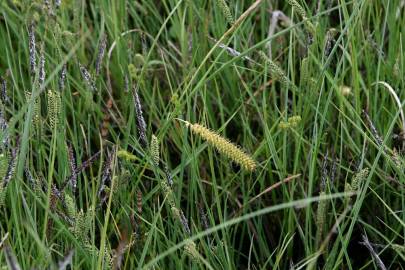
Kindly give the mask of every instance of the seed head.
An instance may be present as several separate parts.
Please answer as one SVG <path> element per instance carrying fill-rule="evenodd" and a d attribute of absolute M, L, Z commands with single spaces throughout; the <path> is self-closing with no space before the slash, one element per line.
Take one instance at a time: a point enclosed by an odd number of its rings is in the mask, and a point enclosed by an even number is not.
<path fill-rule="evenodd" d="M 383 140 L 379 134 L 379 133 L 373 122 L 368 114 L 365 110 L 363 110 L 363 114 L 370 128 L 371 132 L 375 138 L 378 145 L 379 146 L 383 146 Z"/>
<path fill-rule="evenodd" d="M 293 7 L 302 18 L 307 28 L 310 33 L 315 33 L 315 29 L 314 25 L 310 22 L 307 16 L 307 14 L 303 7 L 295 0 L 287 0 L 289 4 Z"/>
<path fill-rule="evenodd" d="M 8 156 L 7 158 L 6 154 L 2 153 L 1 155 L 0 153 L 0 176 L 1 180 L 2 178 L 3 180 L 7 173 L 7 171 L 9 161 Z"/>
<path fill-rule="evenodd" d="M 215 147 L 218 151 L 234 161 L 234 162 L 238 164 L 243 168 L 249 171 L 255 170 L 256 164 L 254 160 L 237 146 L 229 141 L 228 139 L 222 137 L 215 132 L 210 130 L 203 126 L 198 124 L 192 124 L 186 121 L 185 120 L 186 125 L 191 129 L 193 133 L 200 136 L 210 144 Z"/>
<path fill-rule="evenodd" d="M 302 60 L 301 65 L 301 67 L 300 72 L 301 70 L 300 79 L 300 86 L 303 87 L 307 85 L 309 78 L 309 59 L 310 58 L 306 57 Z"/>
<path fill-rule="evenodd" d="M 66 191 L 64 195 L 64 200 L 66 205 L 66 209 L 68 217 L 74 220 L 75 220 L 77 213 L 76 204 L 74 200 Z"/>
<path fill-rule="evenodd" d="M 290 123 L 289 123 L 286 121 L 281 121 L 278 126 L 279 128 L 283 130 L 287 130 L 291 127 Z"/>
<path fill-rule="evenodd" d="M 198 209 L 200 216 L 201 222 L 203 226 L 204 230 L 208 230 L 210 226 L 209 225 L 208 219 L 207 218 L 207 214 L 204 208 L 204 207 L 203 203 L 199 203 L 198 205 Z"/>
<path fill-rule="evenodd" d="M 143 115 L 142 107 L 138 93 L 137 89 L 134 86 L 133 91 L 133 96 L 136 114 L 137 121 L 138 125 L 137 126 L 141 145 L 145 148 L 147 148 L 148 144 L 148 142 L 146 136 L 146 124 Z"/>
<path fill-rule="evenodd" d="M 85 216 L 83 210 L 78 211 L 75 218 L 75 222 L 73 230 L 74 234 L 82 244 L 87 242 L 87 233 L 85 221 Z"/>
<path fill-rule="evenodd" d="M 368 176 L 369 174 L 369 170 L 370 169 L 366 168 L 356 173 L 352 181 L 351 186 L 353 192 L 357 192 L 361 185 Z"/>
<path fill-rule="evenodd" d="M 7 80 L 4 78 L 0 78 L 1 82 L 1 99 L 4 104 L 9 103 L 10 103 L 10 100 L 7 93 Z"/>
<path fill-rule="evenodd" d="M 29 26 L 29 53 L 30 67 L 31 75 L 34 76 L 35 76 L 36 70 L 36 47 L 35 28 L 35 23 L 36 22 L 32 21 Z"/>
<path fill-rule="evenodd" d="M 100 40 L 99 48 L 96 63 L 96 76 L 98 76 L 100 72 L 101 67 L 103 58 L 105 53 L 105 51 L 107 44 L 107 36 L 105 35 L 103 35 Z"/>
<path fill-rule="evenodd" d="M 175 200 L 173 192 L 171 188 L 165 181 L 162 181 L 160 182 L 163 193 L 167 198 L 167 201 L 168 203 L 172 208 L 175 207 Z"/>
<path fill-rule="evenodd" d="M 45 81 L 46 72 L 45 69 L 45 57 L 44 48 L 44 44 L 42 44 L 41 49 L 40 57 L 39 62 L 39 75 L 38 80 L 40 88 L 42 89 L 43 85 Z"/>
<path fill-rule="evenodd" d="M 7 191 L 7 187 L 5 187 L 2 185 L 0 185 L 0 207 L 4 206 L 5 204 L 6 197 Z"/>
<path fill-rule="evenodd" d="M 235 24 L 234 23 L 234 20 L 231 12 L 230 9 L 225 0 L 216 0 L 216 3 L 220 9 L 228 23 L 231 25 Z"/>
<path fill-rule="evenodd" d="M 40 98 L 38 97 L 34 100 L 33 109 L 32 122 L 37 129 L 39 129 L 39 124 L 41 120 L 41 116 L 40 112 L 41 112 Z M 27 91 L 25 93 L 26 101 L 29 102 L 32 97 L 32 93 Z"/>
<path fill-rule="evenodd" d="M 137 159 L 137 157 L 131 153 L 125 150 L 121 150 L 117 151 L 117 157 L 122 158 L 128 161 L 132 161 Z"/>
<path fill-rule="evenodd" d="M 3 187 L 6 187 L 8 183 L 9 183 L 13 176 L 16 164 L 17 158 L 17 154 L 18 150 L 16 146 L 15 148 L 12 148 L 11 152 L 11 156 L 9 161 L 6 173 L 3 178 L 3 184 L 2 182 Z"/>
<path fill-rule="evenodd" d="M 191 232 L 188 222 L 187 218 L 185 216 L 183 211 L 181 209 L 180 212 L 180 221 L 185 232 L 189 235 L 191 234 Z"/>
<path fill-rule="evenodd" d="M 71 175 L 69 183 L 72 189 L 72 191 L 75 195 L 77 184 L 77 176 L 76 169 L 77 171 L 76 161 L 73 150 L 73 148 L 71 144 L 68 144 L 68 153 L 69 165 L 71 173 Z"/>
<path fill-rule="evenodd" d="M 318 243 L 322 239 L 323 231 L 325 225 L 326 215 L 327 204 L 327 200 L 323 199 L 322 199 L 318 202 L 318 206 L 316 216 L 316 224 L 317 230 L 316 235 L 316 239 Z M 321 191 L 320 195 L 321 199 L 324 195 L 325 197 L 325 191 Z"/>
<path fill-rule="evenodd" d="M 329 56 L 332 48 L 332 46 L 334 42 L 334 38 L 337 32 L 338 31 L 334 28 L 332 28 L 328 30 L 326 34 L 326 37 L 324 49 L 324 54 L 327 58 Z"/>
<path fill-rule="evenodd" d="M 136 81 L 138 77 L 137 74 L 138 71 L 135 65 L 133 64 L 129 64 L 128 67 L 128 72 L 131 79 L 135 81 L 135 79 Z"/>
<path fill-rule="evenodd" d="M 200 256 L 198 251 L 197 250 L 195 242 L 190 240 L 187 240 L 186 245 L 185 243 L 184 250 L 185 254 L 187 254 L 191 259 L 195 261 L 199 260 L 199 258 Z"/>
<path fill-rule="evenodd" d="M 269 58 L 267 56 L 263 51 L 259 51 L 259 55 L 262 60 L 267 64 L 271 74 L 274 78 L 280 81 L 283 85 L 291 87 L 293 90 L 297 90 L 297 88 L 294 84 L 294 83 L 290 81 L 290 79 L 286 76 L 284 71 L 274 62 Z"/>
<path fill-rule="evenodd" d="M 36 179 L 35 181 L 34 178 L 31 173 L 29 169 L 26 166 L 24 169 L 26 177 L 29 183 L 32 187 L 35 187 L 35 183 Z M 1 168 L 1 164 L 0 166 Z"/>
<path fill-rule="evenodd" d="M 151 154 L 154 162 L 157 167 L 159 164 L 159 142 L 156 136 L 154 135 L 152 135 L 151 146 Z"/>
<path fill-rule="evenodd" d="M 59 91 L 63 91 L 65 87 L 66 76 L 67 68 L 67 64 L 65 63 L 62 67 L 62 69 L 60 73 L 59 84 Z"/>
<path fill-rule="evenodd" d="M 60 123 L 61 109 L 61 99 L 60 92 L 49 90 L 48 93 L 48 115 L 51 129 L 53 130 L 58 127 L 59 123 Z"/>
<path fill-rule="evenodd" d="M 112 166 L 114 155 L 114 150 L 109 153 L 105 162 L 104 165 L 101 178 L 101 181 L 98 192 L 98 196 L 100 199 L 100 203 L 101 205 L 105 203 L 110 195 L 108 191 L 109 190 L 109 186 L 111 182 L 112 178 Z"/>
<path fill-rule="evenodd" d="M 95 92 L 96 90 L 95 82 L 94 81 L 91 75 L 87 69 L 84 66 L 79 63 L 79 66 L 82 77 L 86 82 L 92 92 Z"/>
<path fill-rule="evenodd" d="M 84 224 L 85 224 L 85 228 L 86 232 L 88 232 L 90 231 L 92 226 L 95 213 L 95 211 L 93 207 L 91 205 L 87 210 L 85 217 Z"/>
<path fill-rule="evenodd" d="M 292 128 L 297 127 L 298 125 L 301 121 L 301 116 L 297 115 L 296 116 L 292 116 L 288 118 L 288 122 Z"/>
<path fill-rule="evenodd" d="M 165 163 L 164 170 L 166 176 L 167 182 L 170 187 L 173 185 L 173 178 L 169 169 L 167 165 Z"/>

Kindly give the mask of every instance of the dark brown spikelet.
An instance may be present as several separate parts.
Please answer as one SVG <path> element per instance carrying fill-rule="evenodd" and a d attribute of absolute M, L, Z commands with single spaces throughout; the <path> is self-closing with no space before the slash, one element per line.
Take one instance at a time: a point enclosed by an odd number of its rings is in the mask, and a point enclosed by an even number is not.
<path fill-rule="evenodd" d="M 324 49 L 324 54 L 327 58 L 330 54 L 332 49 L 335 42 L 335 40 L 334 38 L 337 32 L 337 30 L 333 28 L 331 29 L 329 29 L 326 34 L 326 37 Z"/>
<path fill-rule="evenodd" d="M 90 73 L 84 66 L 79 63 L 79 67 L 82 77 L 85 81 L 89 87 L 92 92 L 95 92 L 96 90 L 95 82 L 94 81 Z"/>
<path fill-rule="evenodd" d="M 26 177 L 28 181 L 28 182 L 31 186 L 32 187 L 34 188 L 36 184 L 36 183 L 29 169 L 27 168 L 29 167 L 25 167 L 24 169 Z"/>
<path fill-rule="evenodd" d="M 204 230 L 210 229 L 209 228 L 210 226 L 209 225 L 208 218 L 207 220 L 207 215 L 205 211 L 203 203 L 198 203 L 198 208 L 201 220 L 201 222 L 203 226 Z"/>
<path fill-rule="evenodd" d="M 134 210 L 132 210 L 130 216 L 130 222 L 132 229 L 135 233 L 136 235 L 137 231 L 137 222 L 135 217 Z"/>
<path fill-rule="evenodd" d="M 1 131 L 5 131 L 7 129 L 8 125 L 7 120 L 6 120 L 3 108 L 4 107 L 0 105 L 0 127 Z"/>
<path fill-rule="evenodd" d="M 107 44 L 107 37 L 105 34 L 101 37 L 100 41 L 98 53 L 96 61 L 96 75 L 97 77 L 100 73 L 101 67 L 105 52 Z"/>
<path fill-rule="evenodd" d="M 62 191 L 61 191 L 57 188 L 55 184 L 53 184 L 52 187 L 51 193 L 54 197 L 55 195 L 56 200 L 55 200 L 54 204 L 52 204 L 50 205 L 54 207 L 54 209 L 56 208 L 56 204 L 57 200 L 60 200 L 62 203 L 63 205 L 65 202 L 64 197 L 62 193 Z"/>
<path fill-rule="evenodd" d="M 58 199 L 62 197 L 61 193 L 54 184 L 51 188 L 50 205 L 50 210 L 53 214 L 55 212 L 58 200 Z M 53 219 L 52 217 L 48 217 L 46 234 L 48 239 L 51 237 L 51 234 L 53 230 Z"/>
<path fill-rule="evenodd" d="M 142 215 L 142 192 L 139 190 L 137 193 L 137 211 L 140 216 Z"/>
<path fill-rule="evenodd" d="M 332 166 L 330 170 L 330 181 L 331 185 L 333 184 L 336 177 L 337 166 L 336 166 L 337 164 L 335 163 L 337 163 L 335 155 L 333 153 L 332 160 Z"/>
<path fill-rule="evenodd" d="M 324 191 L 326 187 L 326 183 L 328 176 L 328 151 L 327 151 L 323 159 L 322 167 L 321 172 L 321 181 L 320 185 L 321 191 Z"/>
<path fill-rule="evenodd" d="M 141 145 L 146 149 L 148 146 L 148 142 L 146 136 L 146 124 L 143 116 L 142 107 L 138 93 L 137 89 L 133 86 L 133 96 L 136 114 L 137 122 L 137 127 L 139 135 Z"/>
<path fill-rule="evenodd" d="M 8 132 L 8 123 L 5 117 L 4 112 L 2 106 L 0 106 L 0 129 L 2 132 L 2 136 L 0 139 L 2 140 L 1 142 L 4 146 L 8 147 L 6 146 L 10 145 L 9 137 Z"/>
<path fill-rule="evenodd" d="M 173 185 L 173 179 L 170 171 L 167 165 L 165 163 L 164 167 L 164 171 L 166 176 L 166 179 L 170 187 Z"/>
<path fill-rule="evenodd" d="M 132 229 L 136 236 L 139 237 L 141 233 L 140 230 L 141 219 L 143 207 L 142 198 L 143 196 L 141 191 L 139 189 L 136 194 L 136 211 L 139 216 L 139 218 L 136 218 L 135 215 L 135 210 L 131 211 L 130 220 Z"/>
<path fill-rule="evenodd" d="M 55 184 L 52 184 L 51 188 L 50 207 L 51 210 L 55 210 L 57 202 L 59 201 L 61 202 L 63 207 L 66 208 L 66 203 L 63 194 L 62 194 L 64 191 L 59 190 Z M 48 191 L 47 183 L 43 177 L 41 177 L 39 181 L 41 186 L 40 189 L 44 191 L 44 193 L 47 193 Z"/>
<path fill-rule="evenodd" d="M 71 175 L 69 183 L 72 189 L 73 194 L 75 194 L 77 186 L 77 175 L 76 170 L 77 172 L 76 160 L 74 156 L 74 154 L 72 144 L 68 144 L 68 153 L 70 172 L 71 170 Z"/>
<path fill-rule="evenodd" d="M 189 226 L 187 218 L 185 217 L 184 213 L 180 208 L 179 212 L 180 210 L 180 221 L 182 225 L 185 232 L 189 235 L 191 235 L 191 231 Z"/>
<path fill-rule="evenodd" d="M 363 114 L 370 129 L 372 134 L 375 138 L 377 143 L 379 146 L 383 146 L 383 141 L 376 128 L 371 119 L 366 110 L 363 110 Z"/>
<path fill-rule="evenodd" d="M 3 187 L 6 187 L 7 185 L 10 181 L 14 173 L 15 167 L 16 165 L 18 148 L 16 147 L 11 149 L 11 156 L 6 173 L 3 180 Z"/>
<path fill-rule="evenodd" d="M 10 100 L 7 93 L 7 80 L 4 78 L 0 78 L 1 82 L 1 99 L 4 105 L 5 104 L 10 103 Z"/>
<path fill-rule="evenodd" d="M 99 156 L 100 156 L 101 152 L 99 151 L 96 153 L 84 162 L 77 168 L 76 173 L 79 173 L 87 168 L 92 165 Z"/>
<path fill-rule="evenodd" d="M 101 182 L 98 191 L 98 196 L 100 199 L 100 205 L 103 205 L 107 200 L 110 194 L 105 190 L 111 183 L 112 173 L 112 169 L 111 167 L 114 155 L 114 151 L 111 151 L 108 155 L 106 161 L 105 161 L 101 177 Z"/>
<path fill-rule="evenodd" d="M 65 64 L 67 63 L 63 64 L 60 74 L 59 83 L 59 91 L 63 91 L 65 87 L 66 76 L 67 70 L 67 64 Z"/>
<path fill-rule="evenodd" d="M 40 53 L 39 66 L 39 71 L 38 80 L 39 86 L 42 90 L 45 80 L 45 75 L 46 77 L 45 68 L 45 55 L 44 48 L 45 46 L 43 42 L 42 44 Z"/>
<path fill-rule="evenodd" d="M 373 37 L 373 34 L 369 33 L 367 36 L 367 42 L 371 47 L 378 55 L 381 59 L 383 59 L 385 58 L 385 54 L 384 51 L 382 51 L 379 45 L 375 40 Z"/>
<path fill-rule="evenodd" d="M 108 100 L 104 109 L 103 122 L 102 120 L 101 131 L 101 135 L 103 139 L 107 139 L 106 138 L 108 134 L 108 128 L 110 124 L 111 118 L 110 110 L 111 110 L 113 103 L 113 101 L 111 97 Z"/>
<path fill-rule="evenodd" d="M 74 173 L 71 173 L 71 174 L 66 180 L 61 189 L 62 191 L 72 182 L 71 178 L 73 177 L 77 177 L 78 174 L 93 164 L 95 161 L 100 155 L 100 151 L 98 151 L 98 152 L 85 161 L 78 167 Z"/>
<path fill-rule="evenodd" d="M 209 222 L 207 216 L 207 214 L 204 208 L 204 204 L 201 202 L 199 203 L 197 203 L 198 210 L 200 217 L 201 223 L 204 230 L 208 230 L 210 227 Z M 210 237 L 211 236 L 207 235 L 208 243 L 209 246 L 210 244 Z"/>
<path fill-rule="evenodd" d="M 35 76 L 36 72 L 36 47 L 35 28 L 35 23 L 36 22 L 32 21 L 29 26 L 29 53 L 30 67 L 31 75 L 34 76 Z"/>

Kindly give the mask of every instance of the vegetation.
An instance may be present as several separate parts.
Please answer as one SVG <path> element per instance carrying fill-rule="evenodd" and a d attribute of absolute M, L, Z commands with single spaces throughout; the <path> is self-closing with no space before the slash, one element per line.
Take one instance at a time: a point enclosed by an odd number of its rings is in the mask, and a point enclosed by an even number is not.
<path fill-rule="evenodd" d="M 185 0 L 91 1 L 69 0 L 2 0 L 0 4 L 0 140 L 0 269 L 208 269 L 403 269 L 405 261 L 405 90 L 405 52 L 404 47 L 405 1 L 349 1 Z"/>

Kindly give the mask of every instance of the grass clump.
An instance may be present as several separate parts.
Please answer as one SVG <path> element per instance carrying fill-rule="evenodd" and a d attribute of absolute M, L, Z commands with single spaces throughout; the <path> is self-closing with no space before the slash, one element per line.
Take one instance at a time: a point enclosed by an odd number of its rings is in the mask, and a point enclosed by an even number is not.
<path fill-rule="evenodd" d="M 403 30 L 405 21 L 403 0 L 379 1 L 263 1 L 228 0 L 94 1 L 10 1 L 0 1 L 0 268 L 29 269 L 305 269 L 402 269 L 404 260 L 405 158 L 405 57 Z"/>

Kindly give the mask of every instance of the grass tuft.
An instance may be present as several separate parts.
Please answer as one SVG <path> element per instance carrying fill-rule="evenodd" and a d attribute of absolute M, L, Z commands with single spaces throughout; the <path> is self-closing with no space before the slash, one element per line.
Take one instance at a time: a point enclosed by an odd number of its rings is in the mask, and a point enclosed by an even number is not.
<path fill-rule="evenodd" d="M 405 5 L 403 0 L 377 1 L 311 1 L 217 0 L 209 1 L 171 0 L 151 1 L 9 0 L 0 3 L 0 268 L 41 269 L 323 269 L 402 269 L 405 256 L 405 169 L 405 56 L 403 32 Z"/>

